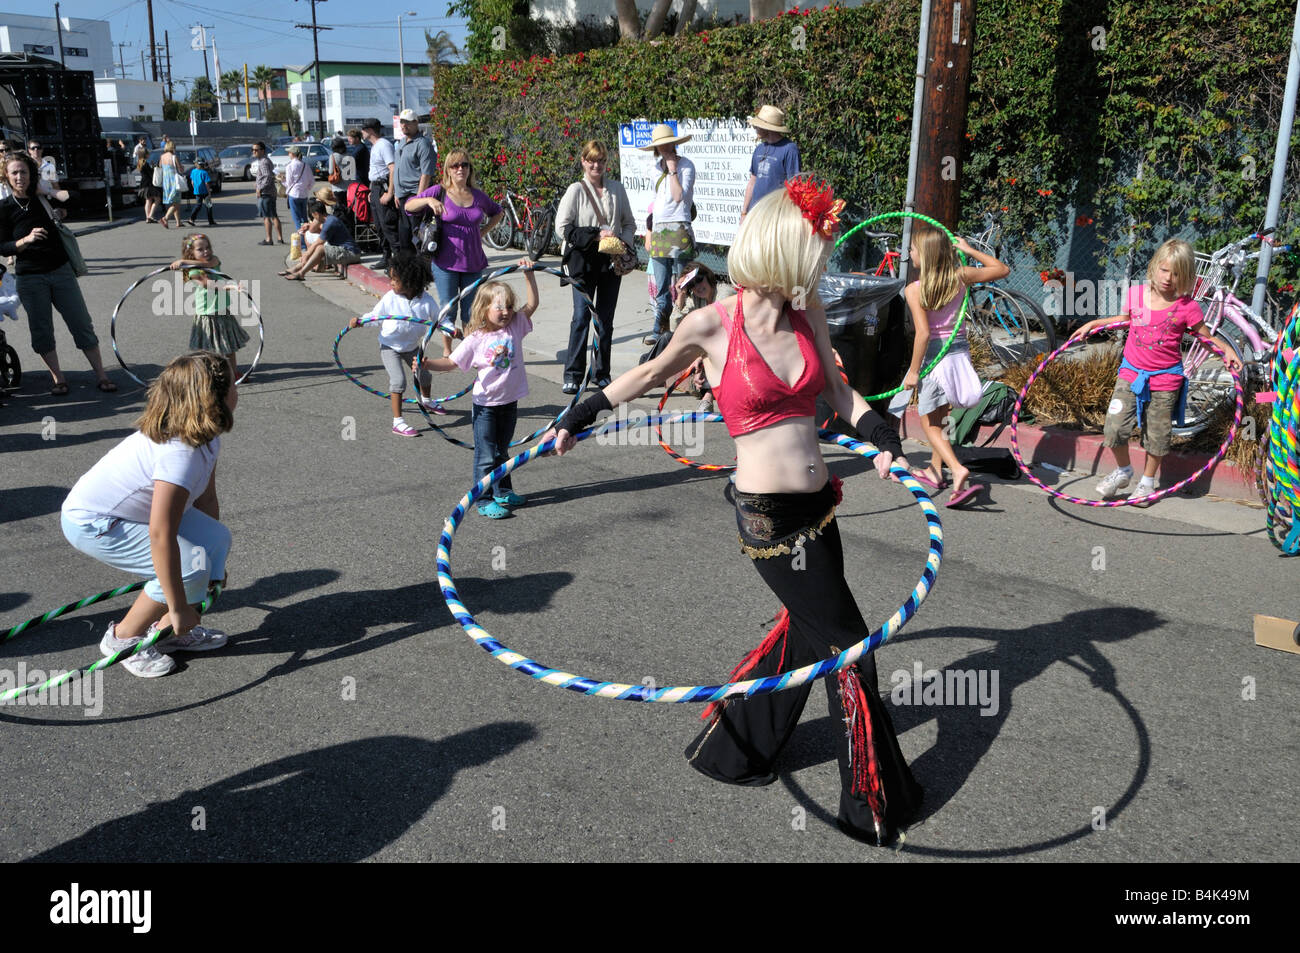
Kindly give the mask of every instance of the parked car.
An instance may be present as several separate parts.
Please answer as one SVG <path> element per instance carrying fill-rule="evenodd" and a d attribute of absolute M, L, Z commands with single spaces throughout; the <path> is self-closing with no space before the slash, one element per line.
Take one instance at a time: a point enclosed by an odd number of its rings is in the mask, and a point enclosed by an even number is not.
<path fill-rule="evenodd" d="M 225 178 L 239 178 L 246 181 L 252 178 L 251 166 L 253 159 L 253 144 L 242 144 L 228 147 L 222 150 L 219 154 L 221 172 Z"/>
<path fill-rule="evenodd" d="M 302 151 L 303 160 L 312 170 L 315 178 L 322 179 L 326 178 L 328 174 L 328 163 L 329 149 L 317 143 L 301 143 L 290 143 L 296 146 Z M 269 155 L 276 175 L 282 177 L 290 159 L 287 146 L 282 146 L 274 149 Z"/>
<path fill-rule="evenodd" d="M 195 166 L 196 159 L 201 157 L 206 160 L 208 172 L 212 179 L 212 194 L 220 194 L 224 183 L 222 164 L 214 148 L 206 146 L 175 146 L 175 153 L 183 174 L 187 176 Z M 150 165 L 156 169 L 162 153 L 162 149 L 155 149 L 149 156 Z"/>

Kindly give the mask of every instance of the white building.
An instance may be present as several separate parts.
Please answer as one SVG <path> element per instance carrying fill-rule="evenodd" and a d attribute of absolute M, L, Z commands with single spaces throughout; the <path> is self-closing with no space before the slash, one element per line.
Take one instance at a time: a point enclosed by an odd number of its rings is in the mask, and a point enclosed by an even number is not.
<path fill-rule="evenodd" d="M 95 93 L 100 119 L 115 118 L 150 122 L 163 120 L 164 84 L 141 80 L 119 79 L 97 79 L 95 83 Z"/>
<path fill-rule="evenodd" d="M 394 76 L 339 74 L 324 77 L 321 82 L 325 100 L 324 107 L 325 133 L 359 127 L 367 118 L 376 117 L 387 127 L 400 110 L 401 81 L 394 66 Z M 300 118 L 302 127 L 319 135 L 316 83 L 312 81 L 289 83 L 289 101 Z M 433 86 L 432 77 L 408 75 L 405 79 L 406 105 L 423 115 L 428 112 Z"/>
<path fill-rule="evenodd" d="M 92 70 L 96 77 L 112 77 L 116 75 L 109 21 L 61 17 L 63 62 L 67 69 Z M 44 56 L 56 62 L 60 61 L 59 32 L 53 17 L 39 17 L 0 12 L 0 52 L 22 53 L 26 52 Z"/>

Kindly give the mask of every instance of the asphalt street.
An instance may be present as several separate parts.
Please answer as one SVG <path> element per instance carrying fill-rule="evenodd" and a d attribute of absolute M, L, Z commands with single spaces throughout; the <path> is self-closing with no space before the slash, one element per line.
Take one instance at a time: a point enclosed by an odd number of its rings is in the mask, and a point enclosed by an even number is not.
<path fill-rule="evenodd" d="M 275 277 L 285 249 L 262 248 L 249 187 L 233 182 L 217 204 L 212 243 L 230 275 L 256 283 L 267 339 L 260 365 L 245 387 L 217 471 L 222 517 L 234 534 L 229 587 L 208 620 L 232 636 L 224 651 L 184 657 L 173 675 L 148 681 L 110 667 L 95 705 L 1 706 L 0 859 L 84 861 L 335 860 L 715 860 L 915 862 L 946 859 L 1235 862 L 1300 860 L 1300 822 L 1291 799 L 1299 783 L 1300 657 L 1253 645 L 1254 613 L 1300 620 L 1299 562 L 1278 558 L 1256 506 L 1205 498 L 1165 500 L 1149 510 L 1080 508 L 1056 503 L 1027 483 L 994 482 L 989 505 L 942 514 L 945 549 L 937 585 L 912 622 L 877 652 L 881 689 L 925 798 L 923 815 L 896 850 L 863 847 L 837 832 L 836 726 L 817 687 L 771 787 L 725 787 L 690 770 L 681 753 L 701 727 L 699 706 L 637 704 L 582 697 L 513 672 L 474 645 L 446 609 L 435 577 L 435 546 L 445 518 L 471 483 L 471 453 L 428 432 L 412 440 L 392 435 L 387 403 L 346 381 L 330 358 L 335 334 L 376 299 L 327 275 L 296 285 Z M 514 485 L 529 503 L 506 521 L 467 517 L 450 554 L 461 597 L 483 627 L 511 650 L 580 675 L 636 684 L 717 684 L 759 639 L 778 606 L 738 548 L 726 477 L 683 468 L 656 446 L 624 439 L 519 468 Z M 21 356 L 26 383 L 0 410 L 0 628 L 126 580 L 71 548 L 59 530 L 59 507 L 70 485 L 133 427 L 144 394 L 114 368 L 121 393 L 102 396 L 61 322 L 55 330 L 73 393 L 54 398 L 28 342 L 25 320 L 3 326 Z M 852 586 L 867 620 L 879 625 L 908 595 L 923 570 L 928 535 L 920 510 L 902 488 L 879 480 L 862 459 L 828 448 L 832 469 L 847 481 L 839 516 Z M 93 273 L 81 283 L 110 364 L 109 315 L 128 284 L 179 254 L 178 233 L 133 223 L 80 239 Z M 97 639 L 125 606 L 107 602 L 24 633 L 0 649 L 3 674 L 81 667 L 98 658 Z M 561 409 L 560 364 L 571 306 L 570 292 L 543 276 L 520 436 Z M 154 314 L 171 293 L 165 284 L 135 291 L 118 317 L 123 357 L 144 376 L 187 347 L 189 318 Z M 616 321 L 616 372 L 633 362 L 650 316 L 642 272 L 628 277 Z M 386 389 L 372 329 L 345 336 L 340 358 L 373 386 Z M 716 423 L 684 437 L 706 462 L 731 461 L 726 429 Z M 930 673 L 971 673 L 981 699 L 929 695 Z M 441 422 L 469 441 L 467 397 Z M 466 378 L 440 374 L 434 388 L 457 391 Z"/>

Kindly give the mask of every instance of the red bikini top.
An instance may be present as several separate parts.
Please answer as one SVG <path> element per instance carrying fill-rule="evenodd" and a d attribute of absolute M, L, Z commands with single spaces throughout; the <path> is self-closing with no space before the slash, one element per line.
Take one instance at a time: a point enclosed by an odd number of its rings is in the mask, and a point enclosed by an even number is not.
<path fill-rule="evenodd" d="M 720 303 L 715 305 L 728 332 L 727 356 L 719 384 L 714 390 L 719 410 L 732 437 L 742 436 L 790 418 L 814 416 L 816 399 L 824 387 L 824 375 L 811 330 L 803 311 L 790 310 L 791 322 L 804 362 L 804 370 L 793 386 L 789 386 L 772 371 L 745 331 L 742 304 L 743 295 L 737 295 L 734 317 L 730 317 Z"/>

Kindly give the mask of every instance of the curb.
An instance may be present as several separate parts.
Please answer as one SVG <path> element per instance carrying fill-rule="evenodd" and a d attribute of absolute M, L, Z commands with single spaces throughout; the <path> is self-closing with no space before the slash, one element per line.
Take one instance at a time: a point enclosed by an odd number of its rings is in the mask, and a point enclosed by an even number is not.
<path fill-rule="evenodd" d="M 1084 433 L 1055 426 L 1041 428 L 1021 423 L 1017 430 L 1021 453 L 1027 465 L 1041 467 L 1045 465 L 1092 476 L 1111 471 L 1116 465 L 1113 453 L 1104 446 L 1102 435 Z M 1229 499 L 1258 501 L 1258 492 L 1254 484 L 1233 464 L 1225 460 L 1182 491 L 1186 495 L 1211 494 Z M 1160 469 L 1159 486 L 1167 486 L 1186 478 L 1202 467 L 1214 455 L 1209 453 L 1181 453 L 1173 451 L 1164 458 Z M 915 406 L 909 406 L 901 424 L 902 435 L 924 442 L 924 432 Z M 1008 427 L 989 446 L 1009 449 L 1012 444 Z M 1140 459 L 1134 454 L 1134 464 Z"/>
<path fill-rule="evenodd" d="M 361 263 L 357 263 L 347 266 L 346 280 L 351 283 L 380 298 L 392 288 L 386 275 L 377 273 L 367 266 Z"/>

